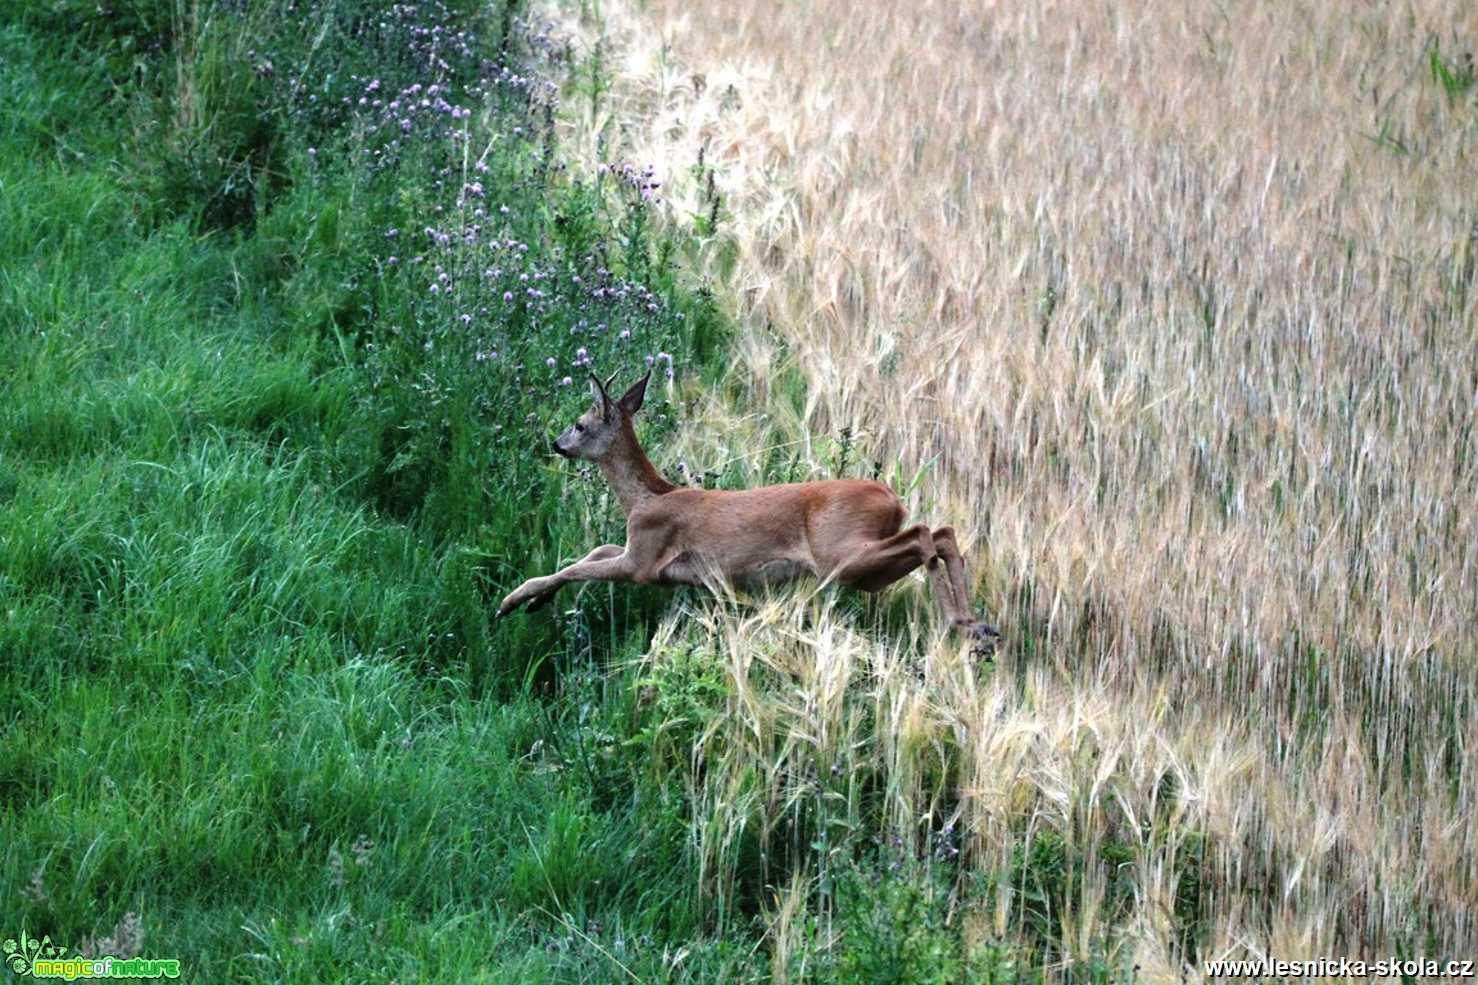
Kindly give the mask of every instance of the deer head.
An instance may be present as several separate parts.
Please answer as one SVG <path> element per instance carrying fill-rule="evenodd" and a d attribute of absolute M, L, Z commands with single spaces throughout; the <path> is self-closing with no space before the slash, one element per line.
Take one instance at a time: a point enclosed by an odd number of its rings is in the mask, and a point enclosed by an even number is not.
<path fill-rule="evenodd" d="M 614 374 L 603 383 L 592 374 L 590 378 L 593 406 L 554 441 L 555 451 L 564 457 L 599 462 L 609 457 L 619 438 L 625 433 L 632 431 L 631 419 L 642 407 L 650 372 L 632 385 L 619 399 L 613 400 L 606 389 L 614 379 Z"/>

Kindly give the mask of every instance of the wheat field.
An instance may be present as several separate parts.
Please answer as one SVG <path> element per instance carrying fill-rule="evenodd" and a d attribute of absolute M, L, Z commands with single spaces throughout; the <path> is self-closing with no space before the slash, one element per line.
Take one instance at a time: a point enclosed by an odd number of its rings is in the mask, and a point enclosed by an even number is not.
<path fill-rule="evenodd" d="M 979 600 L 1007 638 L 992 667 L 921 628 L 900 638 L 865 631 L 823 597 L 769 599 L 674 614 L 663 633 L 714 639 L 730 673 L 726 708 L 695 748 L 693 841 L 719 900 L 743 831 L 772 835 L 800 813 L 857 818 L 841 775 L 874 777 L 887 793 L 880 832 L 923 851 L 956 830 L 963 871 L 1001 873 L 1048 832 L 1084 859 L 1050 928 L 1064 962 L 1109 954 L 1153 982 L 1195 973 L 1185 944 L 1188 877 L 1197 885 L 1198 957 L 1473 956 L 1478 940 L 1478 717 L 1478 495 L 1474 273 L 1478 255 L 1478 89 L 1443 84 L 1478 38 L 1478 8 L 1439 0 L 1397 4 L 867 4 L 716 1 L 694 16 L 689 5 L 653 0 L 567 15 L 570 29 L 611 67 L 611 90 L 567 105 L 568 144 L 592 160 L 613 146 L 658 170 L 669 215 L 717 220 L 700 262 L 742 326 L 731 388 L 706 399 L 661 464 L 763 475 L 775 447 L 814 472 L 842 440 L 861 469 L 901 477 L 914 511 L 959 530 Z M 785 979 L 828 855 L 824 847 L 770 866 L 769 949 L 777 978 Z M 1025 887 L 994 876 L 989 906 L 962 902 L 951 924 L 968 938 L 1012 940 L 1033 906 Z M 787 373 L 804 380 L 804 400 L 787 398 Z M 924 613 L 923 582 L 901 591 Z"/>

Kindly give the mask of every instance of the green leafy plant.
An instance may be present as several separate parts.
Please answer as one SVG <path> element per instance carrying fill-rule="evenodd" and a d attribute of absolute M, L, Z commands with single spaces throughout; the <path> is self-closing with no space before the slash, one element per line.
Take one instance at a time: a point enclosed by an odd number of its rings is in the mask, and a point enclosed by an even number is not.
<path fill-rule="evenodd" d="M 661 774 L 675 768 L 685 768 L 694 743 L 711 718 L 727 699 L 729 692 L 726 670 L 712 649 L 691 640 L 683 640 L 652 654 L 634 685 L 638 690 L 639 712 L 636 725 L 626 743 L 643 751 L 651 768 Z"/>

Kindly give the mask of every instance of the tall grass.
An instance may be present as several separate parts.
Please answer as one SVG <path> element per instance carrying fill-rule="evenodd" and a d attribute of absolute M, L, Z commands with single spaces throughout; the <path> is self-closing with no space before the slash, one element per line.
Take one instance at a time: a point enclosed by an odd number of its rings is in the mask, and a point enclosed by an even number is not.
<path fill-rule="evenodd" d="M 794 962 L 848 946 L 832 872 L 837 859 L 899 840 L 917 860 L 945 830 L 962 835 L 947 908 L 952 928 L 981 947 L 1018 947 L 1036 967 L 1178 978 L 1206 957 L 1463 953 L 1475 940 L 1474 766 L 1478 573 L 1474 428 L 1475 333 L 1473 172 L 1478 106 L 1469 68 L 1478 28 L 1467 5 L 1008 8 L 992 5 L 710 4 L 702 14 L 662 3 L 605 6 L 583 26 L 618 71 L 601 105 L 578 106 L 570 141 L 588 155 L 617 141 L 670 176 L 671 214 L 707 222 L 704 262 L 745 327 L 732 387 L 709 404 L 668 454 L 692 468 L 747 480 L 827 473 L 850 447 L 853 473 L 892 475 L 919 511 L 960 529 L 984 604 L 1009 637 L 995 668 L 970 667 L 950 644 L 901 642 L 887 611 L 873 622 L 890 633 L 857 635 L 854 612 L 791 623 L 781 607 L 714 611 L 701 644 L 733 690 L 692 754 L 692 828 L 721 900 L 751 880 L 780 894 L 769 913 L 776 973 L 810 974 Z"/>
<path fill-rule="evenodd" d="M 679 230 L 649 226 L 641 188 L 614 169 L 569 172 L 550 120 L 568 65 L 559 43 L 511 6 L 299 4 L 45 2 L 0 17 L 0 373 L 0 944 L 27 934 L 76 951 L 180 958 L 186 977 L 214 981 L 742 979 L 755 965 L 744 934 L 714 935 L 686 876 L 682 817 L 624 737 L 642 725 L 628 674 L 600 668 L 640 652 L 663 599 L 639 593 L 617 612 L 606 595 L 569 595 L 561 615 L 492 622 L 489 602 L 527 574 L 587 547 L 613 517 L 596 485 L 549 466 L 544 429 L 583 403 L 569 377 L 591 368 L 635 374 L 662 351 L 677 373 L 652 393 L 658 420 L 719 339 L 711 305 L 678 283 Z"/>

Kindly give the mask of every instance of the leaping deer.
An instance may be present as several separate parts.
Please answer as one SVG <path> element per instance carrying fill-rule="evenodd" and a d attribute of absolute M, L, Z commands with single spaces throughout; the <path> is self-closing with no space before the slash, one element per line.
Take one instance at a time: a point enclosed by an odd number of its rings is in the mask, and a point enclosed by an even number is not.
<path fill-rule="evenodd" d="M 497 613 L 501 617 L 527 603 L 531 611 L 545 605 L 564 584 L 586 581 L 703 585 L 717 575 L 735 583 L 752 585 L 810 575 L 870 592 L 880 591 L 922 565 L 928 570 L 935 599 L 952 629 L 970 635 L 979 649 L 989 649 L 1000 636 L 996 629 L 972 615 L 963 560 L 952 527 L 932 529 L 920 522 L 903 529 L 906 512 L 898 496 L 881 482 L 862 480 L 811 481 L 729 491 L 682 488 L 669 483 L 650 462 L 637 440 L 632 420 L 643 404 L 650 371 L 615 401 L 595 375 L 590 376 L 594 406 L 554 441 L 554 450 L 564 457 L 596 462 L 618 497 L 627 519 L 627 545 L 600 545 L 581 560 L 546 576 L 529 579 L 504 598 Z"/>

